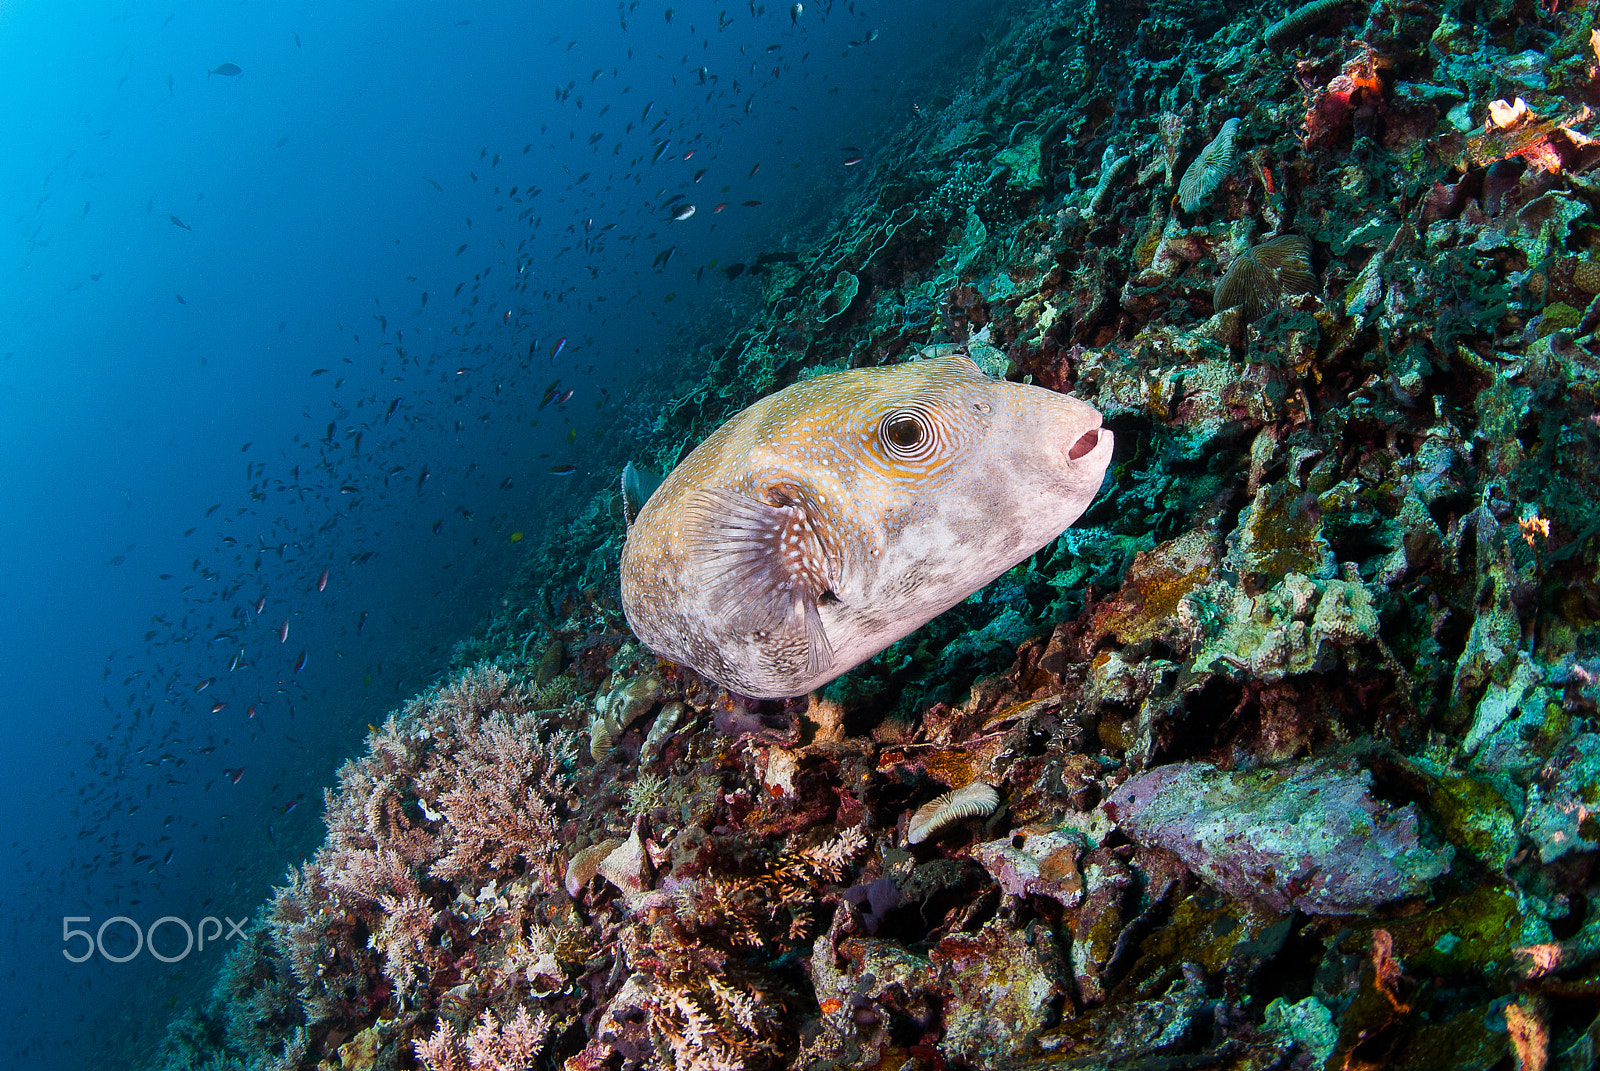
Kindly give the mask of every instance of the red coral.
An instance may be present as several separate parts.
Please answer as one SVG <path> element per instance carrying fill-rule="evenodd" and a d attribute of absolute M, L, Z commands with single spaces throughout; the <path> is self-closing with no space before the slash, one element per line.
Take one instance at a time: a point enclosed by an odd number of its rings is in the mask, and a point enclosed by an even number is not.
<path fill-rule="evenodd" d="M 1323 85 L 1318 85 L 1320 63 L 1307 60 L 1298 65 L 1296 73 L 1307 99 L 1307 109 L 1300 142 L 1308 149 L 1329 146 L 1357 119 L 1370 120 L 1379 114 L 1383 101 L 1383 85 L 1378 71 L 1389 64 L 1369 47 L 1363 45 L 1361 54 L 1345 64 L 1341 73 Z"/>

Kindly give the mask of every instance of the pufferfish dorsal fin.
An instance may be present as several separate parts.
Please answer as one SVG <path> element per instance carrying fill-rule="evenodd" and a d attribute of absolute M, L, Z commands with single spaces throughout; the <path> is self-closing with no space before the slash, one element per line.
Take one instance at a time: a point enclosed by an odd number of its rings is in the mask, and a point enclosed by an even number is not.
<path fill-rule="evenodd" d="M 828 556 L 804 508 L 799 505 L 772 505 L 727 489 L 715 488 L 697 492 L 685 503 L 685 538 L 690 558 L 700 563 L 714 602 L 732 609 L 729 621 L 737 631 L 782 637 L 803 626 L 807 675 L 824 671 L 835 658 L 818 611 L 818 599 L 830 589 L 832 571 Z"/>
<path fill-rule="evenodd" d="M 662 477 L 636 467 L 630 459 L 623 469 L 620 485 L 625 527 L 632 525 L 649 499 L 662 482 Z"/>

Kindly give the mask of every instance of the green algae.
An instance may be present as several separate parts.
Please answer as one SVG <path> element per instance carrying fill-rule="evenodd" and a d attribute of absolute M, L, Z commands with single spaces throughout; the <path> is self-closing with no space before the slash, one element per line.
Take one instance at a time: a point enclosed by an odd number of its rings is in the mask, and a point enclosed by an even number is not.
<path fill-rule="evenodd" d="M 1427 802 L 1443 836 L 1451 843 L 1465 849 L 1484 866 L 1492 870 L 1503 869 L 1515 853 L 1519 843 L 1518 814 L 1499 791 L 1488 782 L 1469 774 L 1435 767 L 1419 759 L 1415 764 L 1423 773 Z"/>
<path fill-rule="evenodd" d="M 1140 956 L 1130 965 L 1124 986 L 1137 986 L 1172 963 L 1184 959 L 1196 962 L 1211 975 L 1221 975 L 1227 971 L 1234 958 L 1281 920 L 1277 913 L 1255 910 L 1240 911 L 1237 904 L 1208 895 L 1193 894 L 1178 900 L 1165 924 L 1140 942 Z"/>
<path fill-rule="evenodd" d="M 1522 942 L 1522 913 L 1518 894 L 1502 880 L 1491 877 L 1468 889 L 1450 896 L 1417 916 L 1384 921 L 1383 927 L 1394 935 L 1396 951 L 1413 971 L 1444 978 L 1465 978 L 1512 966 L 1512 949 Z"/>

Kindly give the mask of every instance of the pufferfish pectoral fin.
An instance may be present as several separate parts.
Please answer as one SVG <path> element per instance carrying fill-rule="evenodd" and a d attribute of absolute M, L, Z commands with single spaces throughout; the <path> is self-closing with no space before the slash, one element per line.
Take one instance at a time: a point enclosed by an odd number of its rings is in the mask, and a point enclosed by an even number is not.
<path fill-rule="evenodd" d="M 828 558 L 804 509 L 795 505 L 775 506 L 726 489 L 709 489 L 697 492 L 685 503 L 687 549 L 707 582 L 714 605 L 727 608 L 729 624 L 739 632 L 771 635 L 779 638 L 803 628 L 808 676 L 824 671 L 835 658 L 818 610 L 818 600 L 830 588 Z"/>

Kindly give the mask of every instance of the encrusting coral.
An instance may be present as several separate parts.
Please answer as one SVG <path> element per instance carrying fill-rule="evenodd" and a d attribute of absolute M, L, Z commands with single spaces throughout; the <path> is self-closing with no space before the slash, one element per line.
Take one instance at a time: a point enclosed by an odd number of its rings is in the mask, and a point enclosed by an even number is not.
<path fill-rule="evenodd" d="M 1136 843 L 1169 849 L 1216 887 L 1244 899 L 1256 899 L 1280 911 L 1292 906 L 1309 914 L 1355 914 L 1390 901 L 1425 894 L 1431 882 L 1448 872 L 1452 850 L 1419 844 L 1419 819 L 1413 803 L 1394 810 L 1383 806 L 1370 795 L 1370 772 L 1352 764 L 1318 762 L 1232 775 L 1205 764 L 1175 763 L 1157 767 L 1122 784 L 1107 799 L 1107 811 Z"/>
<path fill-rule="evenodd" d="M 991 372 L 1075 393 L 1103 412 L 1118 444 L 1102 500 L 1052 546 L 808 699 L 750 702 L 655 658 L 620 629 L 611 488 L 531 559 L 477 648 L 495 654 L 397 711 L 327 796 L 328 842 L 290 876 L 229 959 L 212 1004 L 173 1025 L 169 1065 L 200 1068 L 517 1066 L 528 1059 L 574 1071 L 642 1067 L 1589 1067 L 1600 1025 L 1600 415 L 1600 152 L 1592 143 L 1600 83 L 1592 13 L 1571 5 L 1161 4 L 1126 11 L 1038 0 L 970 67 L 947 103 L 884 146 L 883 179 L 850 196 L 834 224 L 760 270 L 762 315 L 671 383 L 643 464 L 659 472 L 758 394 L 816 372 L 971 349 Z M 966 820 L 934 827 L 924 806 L 947 793 L 984 797 Z M 1217 293 L 1229 263 L 1273 274 L 1237 305 Z M 1197 150 L 1212 130 L 1235 150 Z"/>

